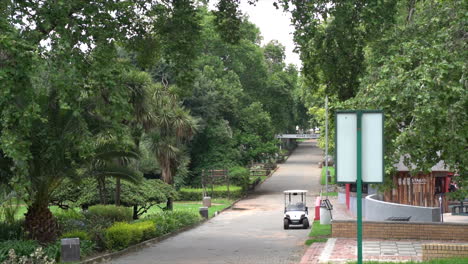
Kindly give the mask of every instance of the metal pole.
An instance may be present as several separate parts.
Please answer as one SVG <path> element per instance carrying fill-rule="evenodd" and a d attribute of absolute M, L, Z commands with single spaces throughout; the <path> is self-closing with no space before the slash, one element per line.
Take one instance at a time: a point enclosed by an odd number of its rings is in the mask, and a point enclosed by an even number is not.
<path fill-rule="evenodd" d="M 325 156 L 326 178 L 326 191 L 325 189 L 326 195 L 326 199 L 328 199 L 328 96 L 326 96 L 325 101 L 325 111 L 326 109 L 325 116 L 325 130 L 326 134 L 325 151 Z"/>
<path fill-rule="evenodd" d="M 362 133 L 361 129 L 362 125 L 361 121 L 362 119 L 362 112 L 358 111 L 357 114 L 357 183 L 357 240 L 357 263 L 362 264 L 363 255 L 362 252 L 362 159 Z"/>

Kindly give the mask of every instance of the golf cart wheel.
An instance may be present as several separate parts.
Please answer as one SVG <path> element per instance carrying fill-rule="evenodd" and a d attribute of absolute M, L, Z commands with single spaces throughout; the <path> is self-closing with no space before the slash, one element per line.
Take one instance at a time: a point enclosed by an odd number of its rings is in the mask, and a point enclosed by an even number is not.
<path fill-rule="evenodd" d="M 289 220 L 288 219 L 284 219 L 284 229 L 289 229 Z"/>
<path fill-rule="evenodd" d="M 305 229 L 309 228 L 309 223 L 308 219 L 304 219 L 302 225 L 303 223 L 303 229 Z"/>

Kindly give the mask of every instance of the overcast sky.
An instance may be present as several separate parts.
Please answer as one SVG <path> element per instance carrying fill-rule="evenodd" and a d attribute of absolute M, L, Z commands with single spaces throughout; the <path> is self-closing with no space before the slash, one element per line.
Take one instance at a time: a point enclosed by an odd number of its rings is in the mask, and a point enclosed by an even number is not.
<path fill-rule="evenodd" d="M 245 1 L 241 1 L 241 8 L 242 12 L 248 15 L 250 19 L 249 20 L 260 28 L 261 33 L 263 37 L 262 46 L 272 40 L 277 40 L 286 47 L 286 63 L 292 63 L 300 67 L 301 63 L 299 58 L 299 54 L 293 52 L 294 47 L 293 36 L 294 28 L 291 24 L 290 19 L 290 13 L 285 13 L 280 9 L 276 9 L 273 5 L 274 0 L 259 0 L 256 5 L 250 5 Z"/>
<path fill-rule="evenodd" d="M 257 25 L 261 32 L 263 39 L 262 46 L 272 40 L 278 40 L 281 44 L 285 46 L 286 60 L 286 64 L 292 63 L 296 65 L 300 68 L 302 64 L 301 63 L 298 54 L 293 52 L 294 47 L 293 36 L 294 28 L 291 24 L 290 19 L 290 13 L 284 13 L 281 8 L 277 10 L 273 5 L 274 0 L 258 0 L 255 6 L 248 4 L 247 0 L 242 0 L 240 6 L 243 13 L 248 15 L 251 22 Z M 216 1 L 210 1 L 210 8 L 215 10 Z"/>

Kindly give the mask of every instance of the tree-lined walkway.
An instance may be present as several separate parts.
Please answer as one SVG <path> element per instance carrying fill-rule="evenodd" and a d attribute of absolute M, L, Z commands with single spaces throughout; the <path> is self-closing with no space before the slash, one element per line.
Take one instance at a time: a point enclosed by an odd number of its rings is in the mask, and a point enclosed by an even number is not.
<path fill-rule="evenodd" d="M 305 248 L 304 243 L 310 230 L 299 229 L 283 230 L 282 224 L 283 212 L 283 190 L 290 189 L 306 189 L 310 191 L 308 202 L 313 206 L 313 194 L 317 194 L 320 189 L 319 181 L 320 169 L 316 166 L 321 157 L 321 150 L 315 147 L 315 141 L 302 142 L 284 165 L 283 163 L 275 174 L 261 185 L 252 195 L 236 204 L 233 208 L 210 220 L 201 226 L 183 233 L 135 253 L 110 261 L 115 264 L 134 263 L 217 263 L 299 263 Z"/>

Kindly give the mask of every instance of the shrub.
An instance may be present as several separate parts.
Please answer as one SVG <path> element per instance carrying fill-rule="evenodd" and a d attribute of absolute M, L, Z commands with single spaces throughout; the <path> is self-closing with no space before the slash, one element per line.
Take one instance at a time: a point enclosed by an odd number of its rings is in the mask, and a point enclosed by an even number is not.
<path fill-rule="evenodd" d="M 23 227 L 23 221 L 15 221 L 11 223 L 4 222 L 0 222 L 0 241 L 11 240 L 21 240 L 23 237 L 23 230 L 22 225 Z"/>
<path fill-rule="evenodd" d="M 181 211 L 166 211 L 146 216 L 144 220 L 150 220 L 155 224 L 156 230 L 156 236 L 160 236 L 174 231 L 184 227 L 192 225 L 199 222 L 201 218 L 199 214 L 195 212 Z"/>
<path fill-rule="evenodd" d="M 141 230 L 142 234 L 142 240 L 147 240 L 156 236 L 156 228 L 155 224 L 151 221 L 143 221 L 141 222 L 133 223 L 132 226 L 133 227 L 138 229 Z"/>
<path fill-rule="evenodd" d="M 179 192 L 179 200 L 184 201 L 198 201 L 202 200 L 203 196 L 203 188 L 181 188 Z M 211 188 L 207 188 L 207 194 L 212 196 L 212 198 L 228 198 L 227 186 L 214 186 L 213 194 L 211 192 Z M 229 197 L 232 199 L 236 199 L 242 197 L 243 193 L 242 187 L 231 185 L 230 190 Z"/>
<path fill-rule="evenodd" d="M 127 247 L 131 244 L 132 240 L 132 238 L 134 235 L 130 227 L 129 223 L 122 222 L 119 222 L 115 223 L 105 231 L 105 239 L 106 247 L 109 249 L 116 250 L 120 250 Z"/>
<path fill-rule="evenodd" d="M 8 259 L 8 254 L 11 248 L 12 249 L 13 249 L 16 255 L 19 256 L 27 256 L 33 253 L 39 246 L 38 242 L 31 240 L 10 240 L 8 241 L 0 242 L 0 262 L 3 262 Z"/>
<path fill-rule="evenodd" d="M 127 222 L 132 220 L 133 213 L 131 208 L 121 206 L 109 205 L 96 205 L 89 208 L 85 215 L 87 219 L 100 219 L 99 223 L 100 222 L 106 222 L 111 224 L 115 222 Z"/>
<path fill-rule="evenodd" d="M 91 236 L 86 231 L 80 230 L 73 230 L 62 234 L 61 238 L 78 238 L 81 240 L 79 241 L 87 240 L 91 240 Z"/>
<path fill-rule="evenodd" d="M 10 249 L 8 253 L 7 259 L 3 262 L 1 263 L 6 264 L 28 264 L 32 263 L 37 264 L 55 264 L 56 262 L 55 260 L 51 258 L 43 251 L 41 247 L 36 248 L 34 252 L 27 256 L 25 256 L 17 255 L 14 249 Z"/>
<path fill-rule="evenodd" d="M 61 232 L 67 232 L 79 229 L 84 229 L 85 227 L 85 222 L 84 224 L 85 217 L 82 213 L 73 209 L 69 209 L 67 210 L 61 210 L 55 213 L 54 214 L 57 220 Z"/>
<path fill-rule="evenodd" d="M 236 166 L 229 169 L 229 172 L 230 180 L 232 184 L 240 186 L 245 190 L 248 188 L 250 179 L 250 173 L 248 169 L 240 166 Z"/>

